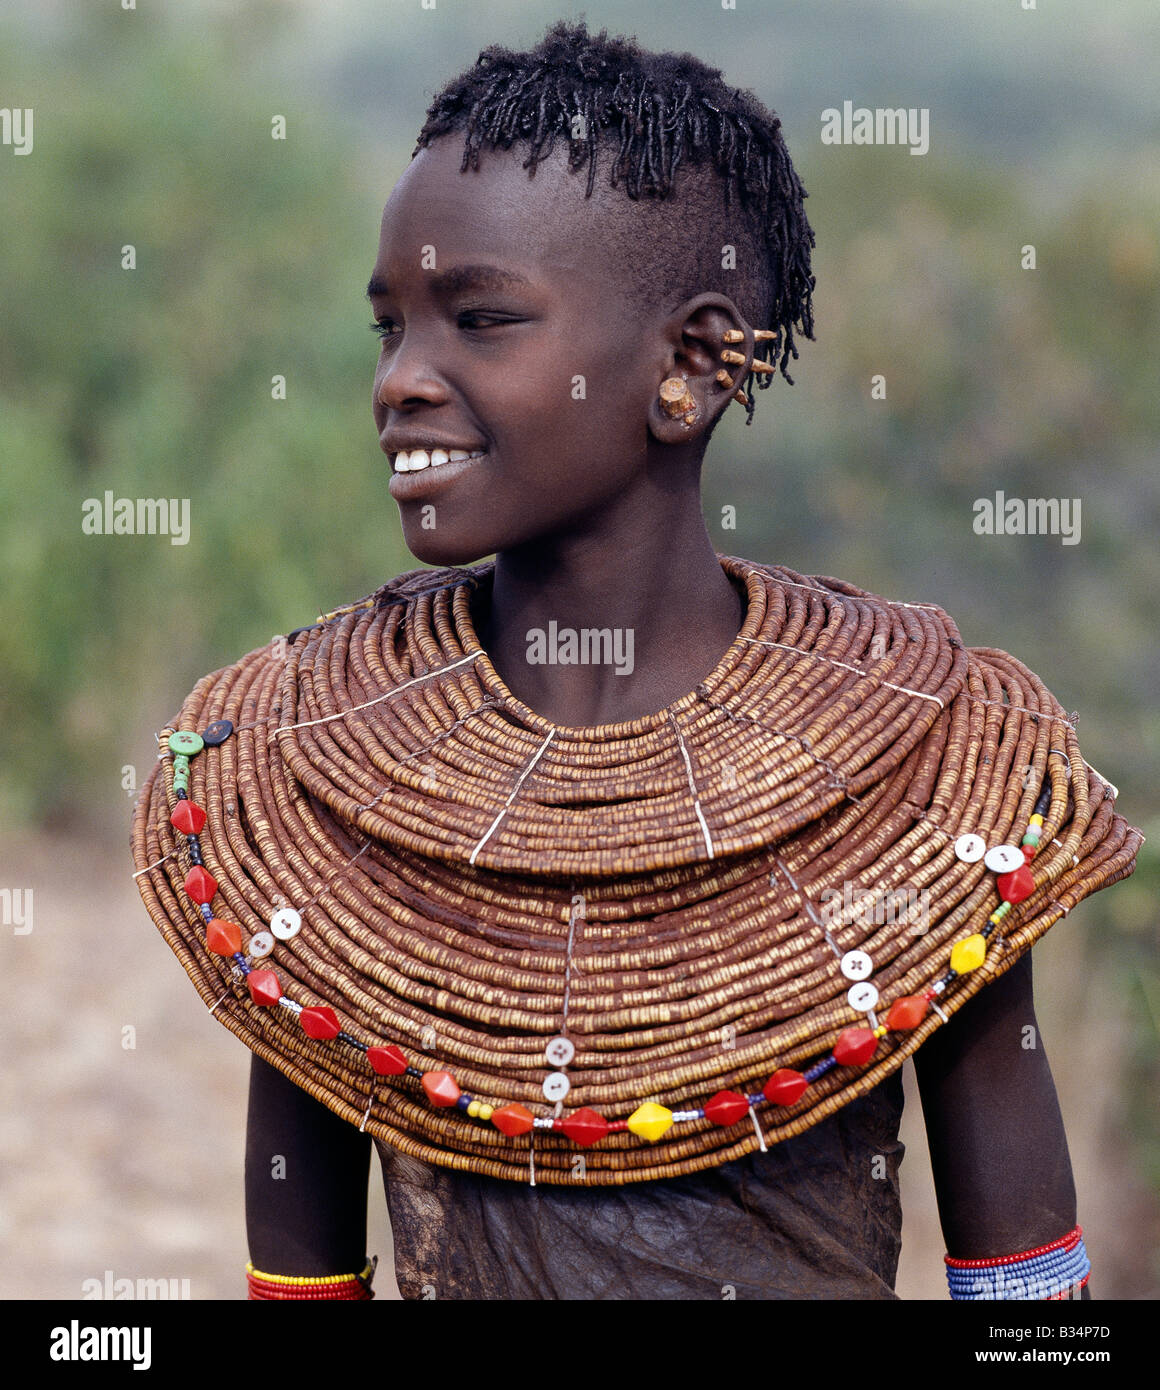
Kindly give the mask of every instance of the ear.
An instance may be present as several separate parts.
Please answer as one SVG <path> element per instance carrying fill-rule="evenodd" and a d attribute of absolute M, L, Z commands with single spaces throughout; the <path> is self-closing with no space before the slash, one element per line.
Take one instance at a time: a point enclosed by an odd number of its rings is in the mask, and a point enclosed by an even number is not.
<path fill-rule="evenodd" d="M 734 303 L 724 295 L 707 293 L 690 299 L 674 312 L 663 329 L 670 346 L 666 376 L 683 379 L 694 406 L 671 417 L 664 407 L 660 393 L 661 381 L 657 381 L 649 416 L 649 431 L 661 442 L 669 444 L 687 443 L 700 438 L 723 413 L 753 366 L 754 333 Z M 723 360 L 723 351 L 743 355 L 743 363 Z M 725 333 L 742 333 L 741 340 L 726 341 Z M 691 424 L 685 422 L 690 412 L 694 417 Z"/>

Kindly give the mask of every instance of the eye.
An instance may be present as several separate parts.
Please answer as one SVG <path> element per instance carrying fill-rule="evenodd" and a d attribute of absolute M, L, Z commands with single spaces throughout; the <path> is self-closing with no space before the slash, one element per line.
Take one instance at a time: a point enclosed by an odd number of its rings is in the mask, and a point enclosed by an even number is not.
<path fill-rule="evenodd" d="M 457 317 L 460 326 L 469 329 L 482 329 L 501 326 L 516 321 L 512 319 L 490 314 L 485 311 L 462 310 Z M 470 320 L 475 322 L 464 322 Z"/>
<path fill-rule="evenodd" d="M 369 324 L 370 330 L 383 339 L 395 335 L 393 330 L 399 327 L 392 320 L 385 318 L 381 320 L 373 321 Z"/>

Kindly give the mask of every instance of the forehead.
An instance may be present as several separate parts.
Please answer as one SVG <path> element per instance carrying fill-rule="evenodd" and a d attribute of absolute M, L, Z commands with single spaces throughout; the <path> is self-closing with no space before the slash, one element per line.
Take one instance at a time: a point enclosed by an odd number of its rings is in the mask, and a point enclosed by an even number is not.
<path fill-rule="evenodd" d="M 628 201 L 621 189 L 601 188 L 601 166 L 591 198 L 586 199 L 587 169 L 569 172 L 562 144 L 537 166 L 533 178 L 522 165 L 529 151 L 525 145 L 480 151 L 480 168 L 461 171 L 463 134 L 452 133 L 419 152 L 395 185 L 384 209 L 380 234 L 379 267 L 389 260 L 417 267 L 424 247 L 434 247 L 437 259 L 449 263 L 467 258 L 499 262 L 550 278 L 569 273 L 608 278 L 609 232 L 618 213 L 609 196 Z"/>

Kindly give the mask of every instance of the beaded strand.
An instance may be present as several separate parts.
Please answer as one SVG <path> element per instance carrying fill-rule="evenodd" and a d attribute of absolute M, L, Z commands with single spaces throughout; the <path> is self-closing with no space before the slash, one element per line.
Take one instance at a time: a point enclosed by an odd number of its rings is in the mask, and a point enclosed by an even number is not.
<path fill-rule="evenodd" d="M 286 997 L 273 969 L 255 969 L 250 961 L 270 955 L 276 939 L 291 940 L 301 928 L 301 915 L 292 908 L 281 908 L 272 915 L 270 932 L 255 933 L 243 954 L 240 925 L 214 917 L 211 906 L 218 884 L 205 867 L 199 837 L 207 812 L 188 798 L 190 763 L 206 746 L 219 746 L 235 731 L 230 720 L 218 720 L 201 732 L 170 731 L 167 746 L 172 758 L 175 806 L 169 821 L 185 839 L 191 865 L 183 885 L 205 922 L 205 945 L 210 952 L 230 959 L 257 1007 L 280 1006 L 295 1016 L 306 1035 L 316 1040 L 343 1042 L 365 1055 L 374 1074 L 417 1080 L 432 1107 L 457 1109 L 471 1119 L 492 1124 L 510 1138 L 539 1129 L 557 1131 L 584 1148 L 596 1144 L 610 1134 L 628 1131 L 653 1144 L 674 1125 L 706 1119 L 721 1127 L 733 1126 L 752 1114 L 761 1147 L 765 1142 L 753 1111 L 766 1105 L 786 1107 L 796 1104 L 811 1084 L 837 1066 L 860 1067 L 871 1059 L 885 1035 L 917 1029 L 931 1008 L 946 1020 L 935 1001 L 955 979 L 983 965 L 989 940 L 1014 905 L 1030 896 L 1036 888 L 1029 867 L 1038 850 L 1052 791 L 1048 782 L 1039 794 L 1018 850 L 1006 844 L 987 850 L 979 835 L 962 835 L 955 842 L 956 855 L 968 864 L 981 858 L 996 874 L 1001 902 L 980 931 L 954 944 L 948 968 L 923 994 L 898 997 L 890 1006 L 882 1023 L 876 1020 L 877 990 L 869 985 L 868 1025 L 844 1028 L 831 1051 L 803 1072 L 790 1068 L 777 1069 L 758 1092 L 720 1091 L 700 1107 L 674 1110 L 647 1100 L 626 1118 L 609 1120 L 587 1106 L 563 1116 L 538 1117 L 518 1102 L 498 1107 L 462 1091 L 450 1070 L 424 1071 L 411 1064 L 398 1044 L 367 1044 L 343 1029 L 333 1007 L 303 1005 Z M 873 966 L 863 951 L 839 956 L 842 973 L 855 980 L 863 979 Z M 815 923 L 822 923 L 788 871 L 779 865 Z M 547 1061 L 559 1066 L 559 1045 L 567 1039 L 553 1038 L 547 1046 Z M 837 955 L 838 949 L 822 925 L 828 943 Z"/>
<path fill-rule="evenodd" d="M 951 1299 L 968 1301 L 997 1300 L 1008 1301 L 1029 1299 L 1056 1300 L 1066 1297 L 1071 1289 L 1085 1287 L 1090 1276 L 1091 1265 L 1082 1238 L 1082 1228 L 1077 1225 L 1064 1236 L 1056 1240 L 1019 1253 L 981 1259 L 958 1259 L 947 1255 L 944 1259 Z"/>

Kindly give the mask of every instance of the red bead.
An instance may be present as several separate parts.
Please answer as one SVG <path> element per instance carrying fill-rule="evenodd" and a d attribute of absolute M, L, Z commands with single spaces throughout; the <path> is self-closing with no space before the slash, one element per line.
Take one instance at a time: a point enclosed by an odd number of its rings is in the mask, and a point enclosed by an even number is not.
<path fill-rule="evenodd" d="M 714 1095 L 704 1106 L 705 1116 L 715 1124 L 722 1126 L 733 1125 L 743 1118 L 749 1110 L 749 1103 L 743 1096 L 734 1091 L 724 1090 Z"/>
<path fill-rule="evenodd" d="M 241 931 L 239 925 L 221 919 L 213 918 L 206 924 L 206 944 L 209 951 L 226 956 L 231 956 L 241 951 Z"/>
<path fill-rule="evenodd" d="M 251 996 L 255 1003 L 261 1006 L 270 1006 L 276 1004 L 281 997 L 282 993 L 276 974 L 270 970 L 258 970 L 249 972 L 247 980 Z"/>
<path fill-rule="evenodd" d="M 334 1038 L 341 1029 L 339 1021 L 333 1009 L 328 1006 L 317 1006 L 303 1009 L 298 1019 L 303 1030 L 309 1036 L 316 1039 L 327 1040 Z"/>
<path fill-rule="evenodd" d="M 509 1137 L 517 1136 L 532 1130 L 534 1123 L 534 1115 L 523 1106 L 516 1102 L 499 1109 L 494 1110 L 491 1118 L 493 1124 Z"/>
<path fill-rule="evenodd" d="M 450 1072 L 444 1070 L 424 1073 L 421 1083 L 431 1103 L 439 1107 L 453 1106 L 462 1094 Z"/>
<path fill-rule="evenodd" d="M 593 1145 L 605 1137 L 609 1128 L 608 1122 L 596 1112 L 586 1107 L 567 1115 L 559 1126 L 571 1140 L 583 1146 Z"/>
<path fill-rule="evenodd" d="M 377 1046 L 368 1047 L 366 1055 L 374 1071 L 379 1074 L 400 1075 L 405 1073 L 408 1065 L 406 1058 L 399 1047 L 392 1045 L 383 1047 Z"/>
<path fill-rule="evenodd" d="M 618 1120 L 609 1122 L 609 1133 L 614 1133 L 627 1132 L 628 1129 L 627 1120 Z"/>
<path fill-rule="evenodd" d="M 1024 857 L 1025 863 L 1029 863 L 1035 856 L 1038 851 L 1038 846 L 1025 845 L 1021 847 Z"/>
<path fill-rule="evenodd" d="M 177 806 L 170 817 L 170 823 L 181 833 L 188 836 L 199 834 L 207 818 L 206 811 L 195 803 L 187 799 L 178 800 Z"/>
<path fill-rule="evenodd" d="M 1003 900 L 1014 904 L 1022 901 L 1034 892 L 1035 886 L 1030 869 L 1026 863 L 1011 873 L 999 875 L 997 879 L 998 892 Z"/>
<path fill-rule="evenodd" d="M 891 1006 L 886 1016 L 885 1026 L 893 1030 L 910 1030 L 917 1027 L 928 1011 L 928 1001 L 926 996 L 901 996 Z"/>
<path fill-rule="evenodd" d="M 877 1048 L 878 1040 L 870 1029 L 858 1027 L 850 1027 L 841 1034 L 832 1053 L 839 1064 L 847 1066 L 858 1066 L 867 1061 Z"/>
<path fill-rule="evenodd" d="M 794 1104 L 806 1090 L 809 1083 L 802 1074 L 792 1069 L 779 1069 L 769 1079 L 763 1089 L 763 1094 L 771 1103 L 786 1106 Z"/>
<path fill-rule="evenodd" d="M 192 868 L 187 875 L 184 882 L 185 891 L 194 902 L 201 904 L 209 904 L 217 890 L 217 882 L 202 866 L 198 865 Z"/>

